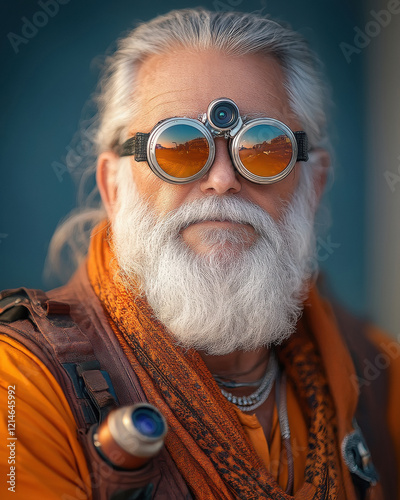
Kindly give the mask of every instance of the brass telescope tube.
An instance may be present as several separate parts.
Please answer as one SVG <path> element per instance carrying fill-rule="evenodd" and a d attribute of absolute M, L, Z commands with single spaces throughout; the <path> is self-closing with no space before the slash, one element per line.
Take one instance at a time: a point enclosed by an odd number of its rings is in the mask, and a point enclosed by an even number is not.
<path fill-rule="evenodd" d="M 134 405 L 126 406 L 113 410 L 99 426 L 93 435 L 93 443 L 99 455 L 109 463 L 114 469 L 133 470 L 142 467 L 162 449 L 167 431 L 167 424 L 162 414 L 153 406 L 147 403 L 139 403 Z"/>

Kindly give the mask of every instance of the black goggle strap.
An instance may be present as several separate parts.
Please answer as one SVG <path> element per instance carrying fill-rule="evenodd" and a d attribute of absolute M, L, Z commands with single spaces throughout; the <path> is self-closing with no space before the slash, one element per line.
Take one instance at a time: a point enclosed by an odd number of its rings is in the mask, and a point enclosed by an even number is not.
<path fill-rule="evenodd" d="M 150 133 L 141 133 L 139 132 L 125 142 L 120 148 L 119 154 L 121 157 L 128 156 L 134 156 L 137 162 L 143 161 L 147 161 L 147 145 Z"/>
<path fill-rule="evenodd" d="M 136 162 L 147 161 L 147 145 L 150 133 L 142 133 L 138 132 L 121 146 L 119 153 L 120 157 L 129 156 L 134 156 Z M 308 141 L 307 134 L 303 131 L 296 131 L 294 135 L 297 141 L 298 149 L 297 161 L 308 161 Z"/>
<path fill-rule="evenodd" d="M 297 161 L 308 161 L 308 139 L 307 134 L 303 131 L 298 131 L 294 132 L 294 136 L 295 136 L 298 148 Z"/>

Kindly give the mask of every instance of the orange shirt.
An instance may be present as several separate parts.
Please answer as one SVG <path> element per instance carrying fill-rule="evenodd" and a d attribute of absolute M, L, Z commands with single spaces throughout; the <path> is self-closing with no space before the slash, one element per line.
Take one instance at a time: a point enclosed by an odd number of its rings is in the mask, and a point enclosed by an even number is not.
<path fill-rule="evenodd" d="M 286 488 L 288 477 L 288 471 L 286 458 L 282 453 L 282 446 L 280 428 L 277 409 L 275 404 L 269 447 L 262 427 L 255 414 L 252 415 L 241 411 L 235 407 L 236 412 L 248 438 L 251 442 L 256 452 L 265 464 L 268 470 L 275 478 L 284 491 Z M 305 420 L 302 415 L 302 411 L 297 399 L 291 383 L 288 380 L 287 387 L 287 409 L 291 434 L 291 442 L 294 465 L 294 493 L 304 484 L 304 474 L 308 444 L 308 431 Z"/>
<path fill-rule="evenodd" d="M 62 390 L 48 369 L 20 343 L 2 335 L 0 339 L 0 397 L 1 405 L 0 436 L 0 495 L 1 499 L 84 500 L 91 497 L 90 477 L 85 457 L 76 436 L 76 427 L 74 418 Z M 9 385 L 15 388 L 15 441 L 9 437 L 7 404 Z M 15 493 L 7 489 L 13 486 L 7 482 L 11 466 L 15 466 Z M 15 442 L 14 457 L 7 445 Z M 16 460 L 14 465 L 8 461 Z M 9 432 L 13 432 L 12 424 Z"/>

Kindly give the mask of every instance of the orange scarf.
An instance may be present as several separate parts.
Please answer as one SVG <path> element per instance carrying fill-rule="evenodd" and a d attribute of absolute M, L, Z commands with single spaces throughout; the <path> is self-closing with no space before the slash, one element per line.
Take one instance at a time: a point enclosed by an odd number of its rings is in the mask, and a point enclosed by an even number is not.
<path fill-rule="evenodd" d="M 195 497 L 199 499 L 310 499 L 344 499 L 353 500 L 355 496 L 349 473 L 343 466 L 339 451 L 341 439 L 351 428 L 350 422 L 356 406 L 356 390 L 348 387 L 350 383 L 341 384 L 353 369 L 345 348 L 316 291 L 311 292 L 308 306 L 296 333 L 278 349 L 278 357 L 303 404 L 303 411 L 306 416 L 309 430 L 308 449 L 303 486 L 293 496 L 285 494 L 255 452 L 247 439 L 233 407 L 223 396 L 199 354 L 193 350 L 184 350 L 175 344 L 163 325 L 154 317 L 151 309 L 144 299 L 136 297 L 124 287 L 119 277 L 116 259 L 108 243 L 107 224 L 102 224 L 93 232 L 88 261 L 89 279 L 107 314 L 112 327 L 141 384 L 148 401 L 158 407 L 168 421 L 169 429 L 166 441 L 166 447 Z M 313 333 L 317 330 L 326 343 L 324 349 L 318 349 L 321 339 L 310 338 L 309 328 Z M 340 368 L 330 361 L 332 352 L 344 363 Z"/>

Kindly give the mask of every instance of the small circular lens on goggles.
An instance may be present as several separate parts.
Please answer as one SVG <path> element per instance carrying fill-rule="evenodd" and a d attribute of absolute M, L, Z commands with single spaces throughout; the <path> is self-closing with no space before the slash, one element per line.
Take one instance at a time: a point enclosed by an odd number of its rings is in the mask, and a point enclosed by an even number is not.
<path fill-rule="evenodd" d="M 237 169 L 244 177 L 254 182 L 262 184 L 267 184 L 275 182 L 282 179 L 288 175 L 297 161 L 298 148 L 296 138 L 292 131 L 284 124 L 274 119 L 262 118 L 247 122 L 233 139 L 230 145 L 230 150 L 233 161 Z"/>
<path fill-rule="evenodd" d="M 215 145 L 211 134 L 201 123 L 196 120 L 187 118 L 178 118 L 176 119 L 169 119 L 162 122 L 155 128 L 150 136 L 147 146 L 148 159 L 150 167 L 156 175 L 172 183 L 186 183 L 191 182 L 201 177 L 207 172 L 213 161 L 215 153 Z"/>
<path fill-rule="evenodd" d="M 230 99 L 224 98 L 220 98 L 211 102 L 208 108 L 207 113 L 207 120 L 211 127 L 217 131 L 225 131 L 229 130 L 233 128 L 238 124 L 240 116 L 239 109 L 235 102 Z"/>

